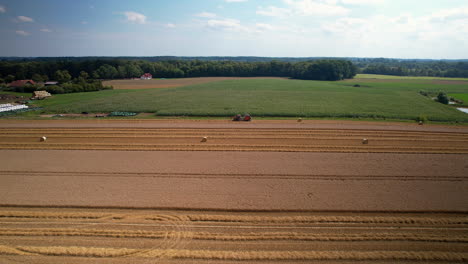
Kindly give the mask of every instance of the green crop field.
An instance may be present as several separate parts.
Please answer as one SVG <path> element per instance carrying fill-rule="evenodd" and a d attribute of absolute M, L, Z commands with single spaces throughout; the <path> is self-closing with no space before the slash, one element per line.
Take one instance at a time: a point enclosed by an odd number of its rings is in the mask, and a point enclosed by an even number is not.
<path fill-rule="evenodd" d="M 440 80 L 461 81 L 467 81 L 468 83 L 468 78 L 453 78 L 439 77 L 419 76 L 397 76 L 387 75 L 367 74 L 358 74 L 354 77 L 357 79 L 371 79 L 392 80 Z"/>
<path fill-rule="evenodd" d="M 464 101 L 463 102 L 462 106 L 468 106 L 468 93 L 460 93 L 456 94 L 449 94 L 447 95 L 456 99 Z"/>
<path fill-rule="evenodd" d="M 438 121 L 451 121 L 468 122 L 468 116 L 452 107 L 435 102 L 429 98 L 419 94 L 420 89 L 431 92 L 443 91 L 450 93 L 468 93 L 468 85 L 458 83 L 450 84 L 440 84 L 428 82 L 393 82 L 348 80 L 339 82 L 314 81 L 279 79 L 254 79 L 252 80 L 229 80 L 174 88 L 137 90 L 112 90 L 96 92 L 56 95 L 52 98 L 37 102 L 43 109 L 43 113 L 66 113 L 123 111 L 155 113 L 160 116 L 231 116 L 237 113 L 249 113 L 254 116 L 279 117 L 369 118 L 410 119 L 414 119 L 421 115 L 425 115 L 429 120 Z M 352 87 L 358 83 L 362 87 Z"/>

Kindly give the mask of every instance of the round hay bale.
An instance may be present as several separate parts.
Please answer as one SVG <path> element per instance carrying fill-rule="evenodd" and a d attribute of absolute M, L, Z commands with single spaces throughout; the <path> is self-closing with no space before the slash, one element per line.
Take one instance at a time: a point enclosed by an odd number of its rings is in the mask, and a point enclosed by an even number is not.
<path fill-rule="evenodd" d="M 298 122 L 302 122 L 302 118 L 300 118 L 296 121 Z"/>
<path fill-rule="evenodd" d="M 419 125 L 423 125 L 423 121 L 419 121 L 419 123 L 418 121 Z"/>
<path fill-rule="evenodd" d="M 203 137 L 201 141 L 202 142 L 207 142 L 208 137 Z"/>
<path fill-rule="evenodd" d="M 40 141 L 43 142 L 47 140 L 48 139 L 44 136 L 40 138 Z"/>
<path fill-rule="evenodd" d="M 362 141 L 362 144 L 368 144 L 368 139 L 364 138 Z"/>

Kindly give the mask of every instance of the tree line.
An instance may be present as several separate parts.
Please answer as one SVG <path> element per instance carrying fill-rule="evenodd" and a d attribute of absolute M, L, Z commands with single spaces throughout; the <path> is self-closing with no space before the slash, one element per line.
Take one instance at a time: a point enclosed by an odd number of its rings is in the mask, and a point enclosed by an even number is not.
<path fill-rule="evenodd" d="M 401 76 L 420 76 L 443 77 L 449 77 L 468 78 L 468 61 L 423 61 L 401 60 L 395 60 L 383 59 L 381 60 L 363 62 L 358 62 L 354 63 L 360 68 L 360 73 L 371 74 L 377 74 Z"/>
<path fill-rule="evenodd" d="M 354 77 L 358 70 L 350 61 L 340 60 L 318 60 L 293 63 L 280 61 L 258 62 L 223 61 L 183 60 L 171 60 L 154 62 L 142 60 L 104 59 L 92 59 L 90 60 L 76 60 L 18 61 L 0 61 L 0 82 L 10 82 L 14 80 L 27 79 L 42 82 L 50 80 L 65 82 L 79 78 L 84 73 L 88 79 L 111 79 L 138 78 L 144 73 L 151 73 L 154 78 L 212 77 L 220 76 L 255 77 L 267 76 L 288 77 L 302 79 L 335 81 Z"/>
<path fill-rule="evenodd" d="M 305 79 L 328 80 L 338 80 L 342 77 L 351 78 L 356 73 L 378 74 L 402 76 L 468 77 L 468 60 L 422 60 L 371 58 L 346 58 L 340 59 L 318 58 L 282 58 L 248 57 L 162 57 L 80 57 L 58 58 L 3 58 L 0 62 L 0 83 L 5 83 L 20 79 L 32 79 L 36 81 L 58 80 L 56 76 L 57 71 L 67 71 L 74 78 L 78 78 L 82 71 L 86 72 L 91 79 L 135 78 L 148 71 L 156 78 L 207 77 L 214 76 L 237 76 L 242 77 L 265 76 L 278 76 Z"/>

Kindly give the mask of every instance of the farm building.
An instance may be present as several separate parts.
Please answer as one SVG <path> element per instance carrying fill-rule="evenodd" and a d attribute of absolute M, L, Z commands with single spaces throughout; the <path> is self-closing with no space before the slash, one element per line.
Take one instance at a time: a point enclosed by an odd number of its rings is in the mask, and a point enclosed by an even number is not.
<path fill-rule="evenodd" d="M 45 82 L 44 85 L 45 86 L 59 85 L 58 84 L 58 82 L 54 81 L 47 81 L 49 82 Z"/>
<path fill-rule="evenodd" d="M 29 84 L 30 85 L 32 85 L 37 84 L 32 80 L 16 80 L 18 81 L 14 81 L 8 84 L 9 87 L 22 87 Z"/>
<path fill-rule="evenodd" d="M 147 80 L 152 79 L 152 75 L 150 73 L 147 73 L 143 74 L 140 78 L 140 79 L 145 80 Z"/>

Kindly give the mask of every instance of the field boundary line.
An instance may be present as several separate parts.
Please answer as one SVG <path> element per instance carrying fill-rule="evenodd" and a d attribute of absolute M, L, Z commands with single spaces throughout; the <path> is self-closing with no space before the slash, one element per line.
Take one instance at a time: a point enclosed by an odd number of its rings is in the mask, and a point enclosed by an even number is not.
<path fill-rule="evenodd" d="M 468 210 L 433 210 L 435 211 L 427 210 L 320 210 L 298 209 L 237 209 L 215 208 L 206 208 L 200 207 L 196 208 L 184 207 L 149 207 L 113 206 L 105 205 L 101 206 L 79 205 L 45 205 L 23 204 L 10 204 L 0 203 L 0 213 L 3 208 L 42 208 L 57 209 L 61 208 L 76 209 L 93 209 L 100 210 L 104 209 L 115 210 L 135 210 L 174 211 L 185 211 L 189 212 L 193 211 L 198 212 L 198 211 L 213 212 L 227 212 L 238 213 L 242 212 L 249 213 L 307 213 L 347 213 L 354 214 L 352 213 L 373 214 L 373 213 L 380 214 L 428 214 L 431 216 L 443 215 L 448 214 L 463 215 L 464 217 L 468 216 Z"/>
<path fill-rule="evenodd" d="M 45 172 L 35 171 L 0 171 L 0 175 L 11 176 L 36 177 L 81 177 L 126 178 L 175 178 L 198 179 L 221 179 L 230 178 L 234 179 L 238 178 L 277 179 L 291 179 L 314 180 L 343 181 L 381 181 L 385 180 L 404 181 L 468 181 L 468 176 L 444 176 L 440 175 L 436 176 L 408 175 L 324 175 L 302 174 L 241 174 L 237 173 L 233 174 L 211 173 L 142 173 L 120 172 L 57 172 L 43 171 Z"/>

